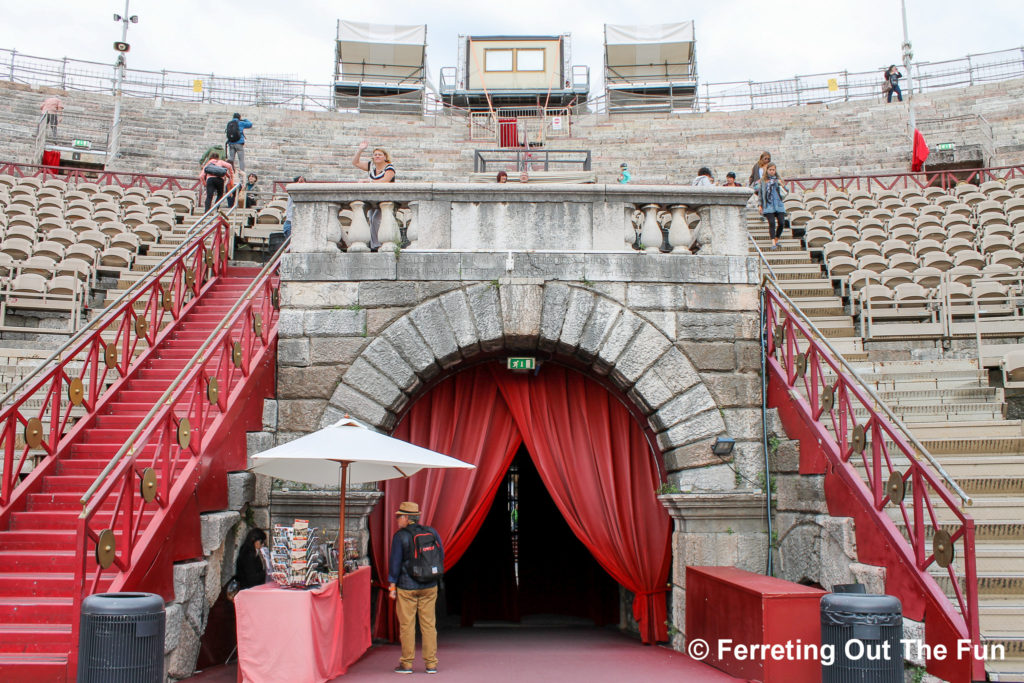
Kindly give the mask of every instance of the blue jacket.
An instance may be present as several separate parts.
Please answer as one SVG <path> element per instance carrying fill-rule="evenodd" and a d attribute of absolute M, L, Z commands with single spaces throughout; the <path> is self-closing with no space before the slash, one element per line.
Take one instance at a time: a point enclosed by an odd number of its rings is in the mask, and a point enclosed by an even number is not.
<path fill-rule="evenodd" d="M 391 550 L 389 560 L 389 572 L 388 581 L 397 585 L 397 587 L 406 590 L 416 590 L 430 588 L 437 585 L 437 581 L 421 583 L 410 577 L 406 570 L 405 564 L 408 559 L 412 558 L 413 553 L 412 544 L 412 534 L 403 529 L 399 529 L 392 538 Z M 439 546 L 441 546 L 441 540 L 436 530 L 426 525 L 421 525 L 427 530 L 432 532 Z"/>
<path fill-rule="evenodd" d="M 244 130 L 253 127 L 253 124 L 247 119 L 239 119 L 239 130 L 241 137 L 237 142 L 227 144 L 245 144 L 246 140 L 245 139 Z"/>

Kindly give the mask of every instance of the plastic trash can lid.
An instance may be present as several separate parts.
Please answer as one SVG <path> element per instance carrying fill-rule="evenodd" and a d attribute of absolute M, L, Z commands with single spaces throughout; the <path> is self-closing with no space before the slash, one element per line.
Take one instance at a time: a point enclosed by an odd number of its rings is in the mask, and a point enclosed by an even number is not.
<path fill-rule="evenodd" d="M 870 614 L 901 614 L 901 602 L 894 596 L 881 594 L 833 593 L 825 595 L 821 600 L 820 607 L 822 613 L 831 612 L 846 612 Z"/>
<path fill-rule="evenodd" d="M 121 615 L 150 614 L 164 611 L 164 601 L 161 596 L 149 593 L 126 592 L 122 593 L 113 593 L 95 594 L 87 597 L 83 600 L 81 610 L 83 614 L 110 615 Z"/>

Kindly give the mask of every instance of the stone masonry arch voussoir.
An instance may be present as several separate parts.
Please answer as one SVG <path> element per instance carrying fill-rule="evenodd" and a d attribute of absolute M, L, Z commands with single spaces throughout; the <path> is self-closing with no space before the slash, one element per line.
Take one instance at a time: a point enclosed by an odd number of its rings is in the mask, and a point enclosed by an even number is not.
<path fill-rule="evenodd" d="M 424 384 L 441 373 L 481 353 L 494 351 L 527 352 L 534 350 L 577 358 L 590 366 L 630 398 L 646 418 L 664 454 L 726 432 L 726 426 L 718 407 L 694 366 L 664 333 L 641 316 L 614 300 L 581 286 L 554 281 L 543 284 L 510 284 L 482 283 L 456 289 L 422 302 L 395 320 L 364 348 L 340 380 L 320 421 L 323 427 L 348 414 L 361 419 L 384 431 L 391 431 L 404 407 L 421 391 Z"/>

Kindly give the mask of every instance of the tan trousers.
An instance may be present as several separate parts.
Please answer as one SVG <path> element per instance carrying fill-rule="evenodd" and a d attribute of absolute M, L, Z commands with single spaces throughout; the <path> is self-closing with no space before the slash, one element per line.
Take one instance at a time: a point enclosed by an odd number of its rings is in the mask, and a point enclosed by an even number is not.
<path fill-rule="evenodd" d="M 422 639 L 422 653 L 424 662 L 427 668 L 437 668 L 437 640 L 435 607 L 438 591 L 438 586 L 427 589 L 409 590 L 398 588 L 397 592 L 396 609 L 400 630 L 401 653 L 400 666 L 411 670 L 415 656 L 416 617 L 418 616 Z"/>

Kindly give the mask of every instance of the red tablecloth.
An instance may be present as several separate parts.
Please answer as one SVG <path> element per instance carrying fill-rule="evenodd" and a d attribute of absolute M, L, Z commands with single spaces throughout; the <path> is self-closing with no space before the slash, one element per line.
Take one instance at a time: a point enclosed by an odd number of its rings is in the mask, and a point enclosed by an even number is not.
<path fill-rule="evenodd" d="M 363 567 L 343 577 L 343 599 L 339 599 L 337 581 L 319 590 L 290 590 L 270 584 L 242 591 L 235 597 L 238 649 L 238 680 L 247 683 L 322 683 L 343 674 L 370 647 L 370 567 Z"/>

